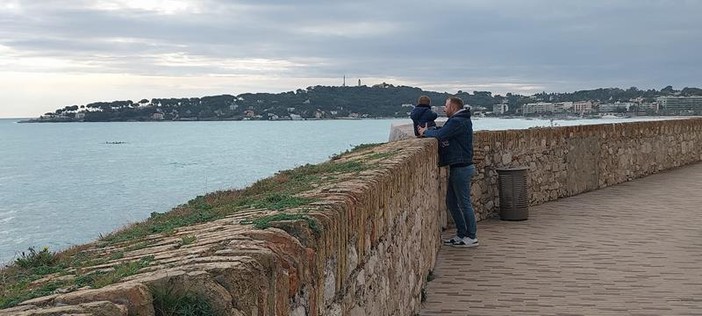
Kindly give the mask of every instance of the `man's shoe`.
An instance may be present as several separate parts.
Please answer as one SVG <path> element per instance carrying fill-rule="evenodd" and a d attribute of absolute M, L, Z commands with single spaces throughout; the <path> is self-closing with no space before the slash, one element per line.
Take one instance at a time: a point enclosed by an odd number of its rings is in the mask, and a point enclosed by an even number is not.
<path fill-rule="evenodd" d="M 462 240 L 460 237 L 456 236 L 453 237 L 449 239 L 446 239 L 442 240 L 443 244 L 446 245 L 453 245 L 462 241 Z"/>
<path fill-rule="evenodd" d="M 478 239 L 474 239 L 467 237 L 463 238 L 458 241 L 450 245 L 454 247 L 466 248 L 470 248 L 479 246 Z"/>

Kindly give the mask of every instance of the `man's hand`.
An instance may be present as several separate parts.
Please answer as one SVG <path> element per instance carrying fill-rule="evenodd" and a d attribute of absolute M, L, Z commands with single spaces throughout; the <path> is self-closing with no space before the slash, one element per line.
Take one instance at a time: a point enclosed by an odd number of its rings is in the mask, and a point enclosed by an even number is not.
<path fill-rule="evenodd" d="M 425 126 L 418 125 L 417 129 L 419 136 L 419 137 L 423 137 L 424 136 L 424 132 L 427 130 L 426 125 L 425 123 Z"/>

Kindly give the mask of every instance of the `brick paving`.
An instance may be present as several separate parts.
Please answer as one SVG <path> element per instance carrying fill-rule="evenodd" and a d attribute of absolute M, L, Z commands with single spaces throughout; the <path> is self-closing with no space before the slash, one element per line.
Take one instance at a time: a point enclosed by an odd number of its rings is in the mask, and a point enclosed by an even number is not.
<path fill-rule="evenodd" d="M 472 250 L 442 246 L 434 274 L 436 278 L 428 284 L 426 301 L 420 315 L 702 315 L 702 163 L 530 208 L 529 220 L 521 222 L 489 220 L 478 223 L 478 235 L 481 246 Z"/>

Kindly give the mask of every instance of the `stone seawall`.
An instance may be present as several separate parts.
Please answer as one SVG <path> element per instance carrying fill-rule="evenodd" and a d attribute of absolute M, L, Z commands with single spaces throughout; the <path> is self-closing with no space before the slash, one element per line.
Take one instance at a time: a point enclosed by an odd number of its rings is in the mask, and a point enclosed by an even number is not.
<path fill-rule="evenodd" d="M 436 143 L 430 140 L 407 140 L 353 152 L 330 162 L 330 170 L 341 170 L 337 166 L 350 166 L 359 171 L 327 174 L 300 196 L 316 200 L 302 209 L 284 211 L 301 215 L 303 219 L 271 221 L 267 229 L 256 229 L 244 221 L 278 214 L 282 211 L 259 209 L 241 210 L 225 218 L 115 244 L 96 243 L 84 246 L 81 254 L 99 259 L 100 264 L 66 269 L 64 273 L 47 276 L 35 282 L 37 288 L 47 284 L 80 284 L 79 279 L 107 275 L 133 262 L 147 263 L 135 274 L 124 278 L 113 284 L 98 288 L 72 286 L 56 289 L 53 294 L 22 302 L 18 306 L 0 311 L 0 315 L 57 315 L 64 314 L 109 315 L 154 315 L 162 303 L 194 297 L 209 303 L 217 315 L 413 315 L 419 311 L 423 287 L 435 263 L 440 243 L 440 222 L 443 206 L 436 152 Z"/>
<path fill-rule="evenodd" d="M 525 130 L 479 131 L 474 134 L 476 173 L 473 181 L 472 194 L 476 213 L 479 219 L 495 216 L 499 206 L 496 169 L 506 167 L 528 167 L 528 188 L 530 205 L 537 205 L 549 201 L 621 183 L 665 170 L 702 161 L 702 118 L 654 121 L 544 128 L 533 128 Z M 413 138 L 410 125 L 393 126 L 391 139 L 404 139 Z"/>

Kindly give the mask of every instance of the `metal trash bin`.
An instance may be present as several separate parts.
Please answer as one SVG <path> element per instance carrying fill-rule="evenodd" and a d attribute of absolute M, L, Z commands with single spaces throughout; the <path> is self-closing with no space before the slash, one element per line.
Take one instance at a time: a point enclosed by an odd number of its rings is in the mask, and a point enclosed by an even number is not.
<path fill-rule="evenodd" d="M 527 220 L 528 216 L 527 169 L 529 168 L 497 168 L 499 184 L 499 194 L 500 206 L 499 215 L 502 220 L 516 221 Z"/>

